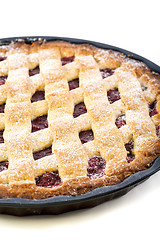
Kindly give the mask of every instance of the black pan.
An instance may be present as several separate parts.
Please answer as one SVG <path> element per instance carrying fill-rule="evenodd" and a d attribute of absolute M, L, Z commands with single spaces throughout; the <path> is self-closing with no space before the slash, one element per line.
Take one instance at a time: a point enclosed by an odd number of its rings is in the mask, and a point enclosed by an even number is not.
<path fill-rule="evenodd" d="M 146 180 L 155 173 L 160 170 L 160 157 L 154 161 L 152 166 L 148 169 L 137 173 L 130 176 L 121 183 L 116 185 L 103 187 L 93 190 L 85 194 L 76 196 L 59 196 L 41 200 L 22 199 L 16 198 L 4 199 L 0 199 L 0 213 L 10 214 L 13 215 L 20 216 L 38 214 L 58 214 L 69 211 L 85 208 L 93 207 L 104 202 L 121 196 L 125 194 L 129 191 L 134 187 Z M 97 47 L 105 49 L 110 49 L 121 52 L 127 55 L 132 56 L 133 59 L 139 60 L 145 63 L 151 70 L 160 74 L 160 67 L 152 62 L 138 55 L 123 49 L 101 43 L 86 40 L 69 38 L 57 37 L 48 37 L 34 36 L 32 37 L 28 37 L 8 38 L 0 39 L 0 45 L 6 45 L 15 40 L 20 39 L 24 39 L 28 43 L 39 39 L 39 38 L 48 40 L 46 41 L 62 40 L 70 42 L 79 44 L 86 43 L 91 44 Z"/>

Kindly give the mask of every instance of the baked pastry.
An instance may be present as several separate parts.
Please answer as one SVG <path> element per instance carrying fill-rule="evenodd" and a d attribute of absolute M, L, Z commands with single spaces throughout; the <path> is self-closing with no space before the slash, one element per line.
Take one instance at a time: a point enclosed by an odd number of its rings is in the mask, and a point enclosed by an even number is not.
<path fill-rule="evenodd" d="M 102 49 L 86 44 L 75 44 L 59 41 L 48 42 L 44 41 L 38 41 L 28 45 L 22 40 L 0 47 L 0 198 L 7 198 L 15 197 L 22 198 L 41 199 L 59 195 L 72 195 L 83 194 L 93 189 L 104 186 L 118 184 L 132 174 L 150 167 L 155 159 L 160 155 L 160 140 L 159 136 L 160 116 L 160 78 L 159 74 L 152 72 L 144 63 L 134 60 L 123 54 L 115 51 Z"/>

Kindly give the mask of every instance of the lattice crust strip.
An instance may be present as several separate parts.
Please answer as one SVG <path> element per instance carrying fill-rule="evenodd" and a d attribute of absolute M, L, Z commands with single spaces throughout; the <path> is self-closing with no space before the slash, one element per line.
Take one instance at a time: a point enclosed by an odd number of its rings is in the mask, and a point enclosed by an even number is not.
<path fill-rule="evenodd" d="M 9 164 L 8 174 L 9 184 L 13 185 L 20 184 L 34 184 L 33 158 L 32 151 L 31 126 L 31 103 L 30 101 L 31 95 L 29 79 L 28 70 L 27 49 L 17 49 L 15 48 L 9 52 L 8 59 L 8 64 L 9 68 L 8 77 L 6 82 L 7 94 L 7 99 L 5 109 L 5 126 L 4 139 L 7 149 Z"/>
<path fill-rule="evenodd" d="M 67 79 L 63 70 L 61 66 L 61 60 L 59 49 L 55 48 L 51 48 L 49 43 L 49 52 L 47 46 L 42 46 L 42 50 L 40 52 L 40 69 L 42 77 L 45 79 L 45 95 L 48 102 L 49 111 L 48 112 L 48 118 L 49 126 L 51 130 L 53 137 L 53 143 L 52 148 L 54 152 L 58 162 L 58 167 L 61 178 L 63 180 L 80 176 L 86 176 L 87 170 L 87 165 L 88 157 L 80 141 L 78 134 L 78 129 L 73 118 L 73 112 L 74 106 L 73 102 L 69 89 Z"/>
<path fill-rule="evenodd" d="M 156 135 L 156 129 L 154 124 L 152 120 L 149 115 L 148 106 L 147 102 L 145 98 L 139 81 L 138 80 L 134 70 L 128 69 L 126 65 L 124 63 L 124 65 L 115 71 L 118 79 L 118 87 L 121 93 L 121 98 L 125 105 L 126 121 L 127 124 L 131 130 L 133 134 L 134 146 L 134 152 L 137 157 L 136 158 L 134 162 L 135 163 L 136 162 L 141 165 L 145 160 L 143 159 L 144 153 L 145 153 L 149 152 L 151 147 L 158 141 L 158 139 Z M 139 158 L 141 158 L 142 159 L 140 163 L 139 162 Z"/>
<path fill-rule="evenodd" d="M 80 81 L 80 85 L 83 90 L 84 94 L 84 101 L 91 119 L 91 123 L 94 134 L 95 141 L 100 151 L 100 155 L 108 162 L 112 161 L 119 166 L 121 165 L 124 166 L 126 162 L 127 153 L 124 145 L 122 136 L 115 124 L 115 117 L 112 109 L 106 95 L 105 84 L 102 80 L 101 74 L 100 74 L 98 66 L 93 57 L 89 56 L 81 56 L 76 58 L 80 65 L 80 72 L 79 77 Z M 107 166 L 106 168 L 106 174 L 109 174 Z"/>
<path fill-rule="evenodd" d="M 0 49 L 0 57 L 7 59 L 0 62 L 0 76 L 7 76 L 6 83 L 0 86 L 0 105 L 5 104 L 5 113 L 0 113 L 0 131 L 4 130 L 4 143 L 0 144 L 0 162 L 9 161 L 8 170 L 0 171 L 0 197 L 10 196 L 14 197 L 43 198 L 61 194 L 79 194 L 98 187 L 118 183 L 131 174 L 145 168 L 151 164 L 156 157 L 160 155 L 160 140 L 157 136 L 160 128 L 160 99 L 159 95 L 160 85 L 159 75 L 154 74 L 142 63 L 127 58 L 119 53 L 108 50 L 103 50 L 87 45 L 76 45 L 63 42 L 35 43 L 28 45 L 23 43 L 13 44 L 4 48 Z M 91 179 L 87 176 L 88 160 L 95 156 L 100 156 L 106 161 L 105 176 L 95 179 Z M 63 185 L 51 188 L 39 187 L 35 186 L 35 178 L 47 172 L 57 172 L 58 171 Z M 48 128 L 31 133 L 31 121 L 43 115 L 48 115 Z M 92 129 L 94 136 L 94 140 L 82 144 L 79 137 L 80 132 Z M 32 154 L 52 146 L 52 154 L 34 161 Z M 73 119 L 74 106 L 84 102 L 87 112 Z M 119 89 L 121 99 L 111 103 L 107 95 L 109 90 Z M 136 158 L 131 162 L 127 162 L 128 151 L 126 146 L 130 141 L 134 143 L 132 152 Z M 38 91 L 45 91 L 45 99 L 31 103 L 31 97 Z M 107 68 L 115 69 L 113 75 L 102 79 L 101 70 Z M 69 91 L 69 82 L 79 77 L 79 87 Z M 121 115 L 125 116 L 126 124 L 118 128 L 115 121 Z M 62 57 L 73 57 L 73 61 L 63 66 L 61 61 Z M 40 73 L 29 77 L 29 70 L 39 66 Z M 156 109 L 154 115 L 150 114 L 148 105 L 154 105 Z"/>

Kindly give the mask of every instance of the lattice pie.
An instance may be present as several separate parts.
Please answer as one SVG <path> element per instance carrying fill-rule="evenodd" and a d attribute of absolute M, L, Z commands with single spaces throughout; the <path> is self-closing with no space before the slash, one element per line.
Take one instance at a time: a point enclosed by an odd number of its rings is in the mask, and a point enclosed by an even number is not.
<path fill-rule="evenodd" d="M 81 45 L 58 41 L 53 42 L 39 41 L 29 44 L 19 41 L 0 47 L 0 198 L 17 197 L 39 199 L 60 195 L 73 195 L 82 194 L 93 189 L 104 186 L 118 184 L 132 174 L 150 167 L 153 162 L 160 154 L 160 140 L 159 136 L 160 122 L 160 76 L 152 71 L 143 63 L 132 59 L 118 52 L 102 49 L 89 45 Z"/>

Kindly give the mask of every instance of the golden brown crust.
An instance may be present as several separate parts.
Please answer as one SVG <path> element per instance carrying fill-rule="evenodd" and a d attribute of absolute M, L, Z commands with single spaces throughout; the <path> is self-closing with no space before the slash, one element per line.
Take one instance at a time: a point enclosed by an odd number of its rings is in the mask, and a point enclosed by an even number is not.
<path fill-rule="evenodd" d="M 117 184 L 121 182 L 132 174 L 149 168 L 157 157 L 153 156 L 152 156 L 145 158 L 142 156 L 143 157 L 139 159 L 138 164 L 134 165 L 132 163 L 129 167 L 128 163 L 127 165 L 117 169 L 118 172 L 113 171 L 113 166 L 111 166 L 111 171 L 110 176 L 106 176 L 93 180 L 88 179 L 90 178 L 78 178 L 70 180 L 64 182 L 62 186 L 59 186 L 54 188 L 50 188 L 38 187 L 34 185 L 14 186 L 9 187 L 9 185 L 0 184 L 0 198 L 16 198 L 39 199 L 43 199 L 52 197 L 60 195 L 71 195 L 73 196 L 83 194 L 100 187 L 108 186 Z M 158 146 L 156 150 L 155 148 L 155 152 L 160 154 L 159 148 Z M 145 160 L 145 165 L 144 163 Z"/>
<path fill-rule="evenodd" d="M 83 172 L 80 168 L 77 177 L 73 174 L 72 178 L 68 180 L 67 176 L 74 172 L 70 168 L 71 163 L 68 159 L 69 172 L 66 168 L 64 173 L 61 168 L 61 175 L 64 181 L 61 186 L 50 188 L 38 187 L 33 182 L 33 171 L 43 173 L 43 169 L 42 162 L 39 161 L 34 167 L 30 159 L 30 169 L 32 170 L 31 179 L 26 179 L 24 175 L 20 177 L 21 182 L 17 184 L 17 178 L 12 178 L 8 177 L 8 172 L 15 170 L 11 168 L 3 174 L 0 174 L 0 198 L 9 198 L 13 197 L 22 198 L 40 199 L 47 198 L 59 195 L 72 195 L 83 194 L 94 189 L 99 187 L 117 184 L 121 182 L 130 175 L 142 170 L 147 169 L 160 154 L 160 140 L 156 135 L 156 126 L 160 126 L 160 75 L 151 71 L 146 65 L 141 62 L 130 59 L 123 54 L 110 50 L 103 50 L 87 44 L 73 44 L 62 41 L 57 41 L 46 43 L 40 42 L 36 42 L 31 45 L 26 44 L 22 41 L 17 43 L 12 43 L 8 46 L 0 48 L 0 56 L 11 55 L 23 53 L 29 57 L 23 66 L 20 62 L 17 68 L 13 64 L 11 56 L 9 64 L 6 60 L 0 63 L 0 76 L 6 74 L 10 71 L 19 69 L 24 67 L 32 69 L 41 64 L 41 76 L 31 78 L 31 88 L 32 94 L 46 86 L 46 90 L 47 102 L 41 103 L 42 113 L 36 109 L 36 104 L 32 104 L 32 113 L 26 115 L 33 119 L 40 115 L 48 112 L 48 106 L 49 106 L 49 120 L 50 128 L 43 137 L 45 140 L 45 147 L 54 142 L 54 152 L 57 157 L 48 169 L 57 169 L 57 160 L 59 165 L 63 164 L 63 155 L 74 157 L 68 146 L 67 152 L 59 147 L 60 139 L 62 142 L 70 140 L 81 156 L 83 165 Z M 105 172 L 105 176 L 95 179 L 89 179 L 86 175 L 86 156 L 92 154 L 93 152 L 99 154 L 107 160 Z M 22 92 L 18 89 L 12 89 L 12 84 L 8 81 L 6 85 L 0 87 L 1 102 L 5 103 L 7 93 L 11 100 L 15 105 L 19 98 L 22 102 L 28 98 L 29 85 L 25 78 L 25 80 Z M 88 115 L 73 122 L 70 132 L 68 136 L 68 118 L 72 124 L 73 104 L 76 104 L 84 100 L 88 110 Z M 129 128 L 126 132 L 120 131 L 115 127 L 113 110 L 117 109 L 119 105 L 127 115 L 127 125 Z M 103 93 L 111 86 L 119 87 L 122 99 L 116 109 L 116 103 L 112 109 Z M 86 127 L 86 131 L 91 126 L 94 131 L 95 139 L 92 143 L 92 149 L 87 144 L 82 147 L 78 139 L 72 136 L 78 136 L 78 132 Z M 95 85 L 91 82 L 95 78 L 99 79 L 98 70 L 104 68 L 112 68 L 116 69 L 114 77 L 102 84 Z M 134 152 L 136 156 L 134 160 L 129 164 L 126 160 L 126 152 L 124 147 L 125 139 L 133 138 L 135 143 Z M 80 89 L 69 92 L 67 82 L 77 77 L 80 76 Z M 31 135 L 33 147 L 37 151 L 43 149 L 38 133 Z M 116 140 L 119 143 L 116 157 L 116 146 L 111 153 L 107 153 L 105 148 L 111 149 L 111 144 L 105 140 L 109 139 L 112 140 L 111 135 L 116 135 Z M 65 67 L 60 67 L 60 57 L 70 57 L 75 55 L 76 61 Z M 148 114 L 148 104 L 156 101 L 157 114 L 150 118 Z M 137 115 L 142 111 L 142 119 L 146 119 L 146 124 L 144 123 L 142 128 L 139 128 L 139 120 L 132 121 L 131 116 L 135 116 L 135 110 Z M 5 144 L 0 144 L 0 162 L 7 159 L 6 139 Z M 63 126 L 59 126 L 53 117 L 60 115 L 56 108 L 60 109 L 63 114 Z M 16 114 L 11 121 L 21 118 L 20 126 L 24 123 L 26 118 L 25 113 L 27 111 L 26 107 L 24 112 L 20 111 L 19 118 Z M 97 96 L 101 99 L 101 107 L 100 112 L 97 108 L 97 104 L 94 98 L 97 92 L 102 94 Z M 129 93 L 128 88 L 125 81 L 127 78 L 134 90 L 137 87 L 137 93 Z M 4 120 L 4 116 L 0 115 L 0 129 L 4 129 L 5 124 Z M 112 131 L 108 129 L 104 131 L 102 122 L 106 124 L 108 120 L 110 128 L 112 123 Z M 7 104 L 6 113 L 6 119 L 12 119 L 8 111 L 9 107 Z M 147 90 L 143 93 L 139 86 L 147 86 Z M 55 90 L 55 88 L 63 90 L 59 96 Z M 45 158 L 43 163 L 50 164 L 50 160 Z M 63 134 L 57 131 L 58 127 L 62 127 Z M 118 149 L 123 153 L 118 159 Z M 46 67 L 49 67 L 50 74 L 45 72 Z M 91 79 L 88 73 L 94 74 Z M 20 103 L 15 109 L 20 109 Z M 65 96 L 66 102 L 61 101 Z M 122 134 L 129 134 L 128 138 Z M 11 164 L 15 160 L 9 159 Z M 77 158 L 77 164 L 79 165 L 79 158 Z M 25 57 L 21 55 L 23 62 Z M 93 99 L 93 105 L 89 100 Z M 24 95 L 16 98 L 19 94 Z M 54 88 L 55 93 L 50 90 Z M 76 128 L 79 122 L 80 127 Z M 39 166 L 41 170 L 36 170 Z M 90 83 L 91 88 L 87 87 Z M 70 106 L 67 101 L 71 102 Z M 134 94 L 134 98 L 130 97 Z"/>

